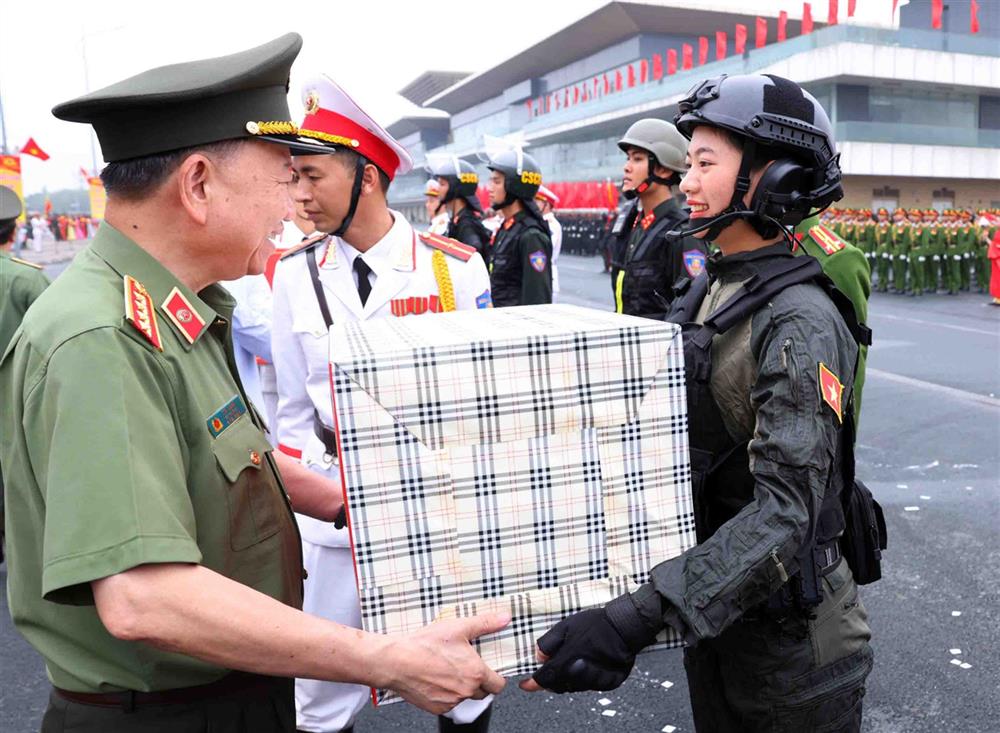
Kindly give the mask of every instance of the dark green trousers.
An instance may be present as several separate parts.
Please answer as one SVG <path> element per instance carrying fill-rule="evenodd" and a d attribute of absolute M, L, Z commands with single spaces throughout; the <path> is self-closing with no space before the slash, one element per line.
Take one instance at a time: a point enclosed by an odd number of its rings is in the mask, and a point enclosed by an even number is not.
<path fill-rule="evenodd" d="M 860 729 L 865 682 L 873 664 L 867 615 L 845 561 L 824 579 L 824 601 L 816 610 L 815 620 L 797 616 L 780 623 L 767 617 L 739 621 L 717 637 L 685 649 L 684 658 L 696 730 L 700 733 L 750 733 L 754 732 L 821 733 L 857 733 Z"/>
<path fill-rule="evenodd" d="M 65 700 L 55 692 L 51 693 L 48 707 L 42 720 L 41 733 L 295 733 L 294 679 L 275 679 L 269 688 L 229 694 L 211 700 L 188 704 L 137 706 L 131 713 L 117 707 L 87 705 Z"/>

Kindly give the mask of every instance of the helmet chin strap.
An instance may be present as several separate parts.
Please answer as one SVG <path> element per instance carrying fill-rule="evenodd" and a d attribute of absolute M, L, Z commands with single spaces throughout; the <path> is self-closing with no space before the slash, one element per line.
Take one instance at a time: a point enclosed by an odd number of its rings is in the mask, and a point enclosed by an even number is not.
<path fill-rule="evenodd" d="M 341 237 L 346 233 L 355 215 L 360 196 L 363 179 L 364 168 L 369 162 L 365 157 L 358 155 L 355 167 L 352 188 L 351 198 L 348 211 L 343 221 L 336 231 L 332 232 L 332 236 Z"/>
<path fill-rule="evenodd" d="M 652 171 L 658 163 L 656 158 L 651 153 L 646 161 L 650 170 L 648 176 L 635 188 L 628 190 L 623 190 L 621 195 L 628 200 L 633 200 L 646 191 L 655 183 L 670 187 L 672 183 L 671 179 L 658 176 Z"/>

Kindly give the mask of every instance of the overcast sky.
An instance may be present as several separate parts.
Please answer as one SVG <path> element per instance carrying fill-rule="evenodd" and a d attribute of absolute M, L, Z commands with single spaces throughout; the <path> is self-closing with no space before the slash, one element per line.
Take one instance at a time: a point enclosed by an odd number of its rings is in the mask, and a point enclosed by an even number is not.
<path fill-rule="evenodd" d="M 496 0 L 492 2 L 436 0 L 426 3 L 373 0 L 357 3 L 339 1 L 175 0 L 164 4 L 135 0 L 14 0 L 3 3 L 0 19 L 4 32 L 0 48 L 0 83 L 8 147 L 19 149 L 31 135 L 52 158 L 46 162 L 23 156 L 24 193 L 83 186 L 79 167 L 91 168 L 90 127 L 56 120 L 50 113 L 52 106 L 86 92 L 85 67 L 91 91 L 155 66 L 226 54 L 256 46 L 291 30 L 304 36 L 304 47 L 292 71 L 291 109 L 294 120 L 302 115 L 297 86 L 306 78 L 321 71 L 336 79 L 383 125 L 396 120 L 409 104 L 395 93 L 426 69 L 482 71 L 514 55 L 607 3 L 603 0 Z M 858 0 L 858 15 L 863 21 L 887 21 L 892 0 Z M 747 0 L 666 0 L 666 4 L 746 11 Z M 756 12 L 786 8 L 793 19 L 801 16 L 801 3 L 796 0 L 754 0 Z M 826 19 L 827 0 L 813 0 L 813 15 L 816 20 Z M 847 0 L 840 0 L 841 16 L 846 15 Z M 98 147 L 97 166 L 103 166 Z"/>

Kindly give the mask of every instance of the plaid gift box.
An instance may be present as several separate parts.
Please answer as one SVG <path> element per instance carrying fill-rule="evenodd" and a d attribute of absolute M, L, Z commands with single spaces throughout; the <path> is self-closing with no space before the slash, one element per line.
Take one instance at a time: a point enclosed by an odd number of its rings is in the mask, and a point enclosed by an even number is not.
<path fill-rule="evenodd" d="M 331 376 L 335 418 L 364 628 L 371 632 L 408 632 L 442 618 L 506 609 L 514 618 L 508 628 L 475 642 L 483 659 L 503 676 L 534 671 L 534 640 L 567 614 L 604 603 L 646 581 L 653 565 L 678 555 L 695 543 L 689 460 L 682 341 L 676 325 L 564 305 L 551 305 L 461 312 L 343 324 L 331 337 Z M 396 700 L 392 692 L 375 691 L 376 702 Z M 679 645 L 677 637 L 663 634 L 663 644 Z"/>

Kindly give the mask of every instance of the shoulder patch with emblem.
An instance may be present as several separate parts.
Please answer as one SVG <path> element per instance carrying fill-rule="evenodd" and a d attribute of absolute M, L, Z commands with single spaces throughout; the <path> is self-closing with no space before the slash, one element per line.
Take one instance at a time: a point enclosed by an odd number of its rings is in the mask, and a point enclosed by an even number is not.
<path fill-rule="evenodd" d="M 124 281 L 125 315 L 127 321 L 133 325 L 157 350 L 162 351 L 163 349 L 157 322 L 155 308 L 152 299 L 143 285 L 130 276 L 125 274 Z"/>
<path fill-rule="evenodd" d="M 27 266 L 37 270 L 42 270 L 44 269 L 42 265 L 35 263 L 16 257 L 11 256 L 9 260 L 18 264 Z"/>
<path fill-rule="evenodd" d="M 304 252 L 320 243 L 330 235 L 320 232 L 309 237 L 298 244 L 290 248 L 283 253 L 280 258 L 282 260 Z"/>
<path fill-rule="evenodd" d="M 818 366 L 818 379 L 821 399 L 833 410 L 839 421 L 843 422 L 842 402 L 843 386 L 838 377 L 823 363 L 819 361 Z"/>
<path fill-rule="evenodd" d="M 817 225 L 809 229 L 809 234 L 820 246 L 826 254 L 832 255 L 844 249 L 845 243 L 834 233 L 822 225 Z"/>
<path fill-rule="evenodd" d="M 426 232 L 422 232 L 417 235 L 423 243 L 435 249 L 455 257 L 463 261 L 468 261 L 477 252 L 476 248 L 445 236 Z"/>
<path fill-rule="evenodd" d="M 529 254 L 529 262 L 533 269 L 540 273 L 544 272 L 548 261 L 547 256 L 543 250 L 538 250 Z"/>
<path fill-rule="evenodd" d="M 691 278 L 696 278 L 704 271 L 706 264 L 707 258 L 705 254 L 699 250 L 688 250 L 683 253 L 683 263 L 686 270 Z"/>
<path fill-rule="evenodd" d="M 189 344 L 193 344 L 200 334 L 206 323 L 177 287 L 174 287 L 161 305 L 164 312 Z"/>

